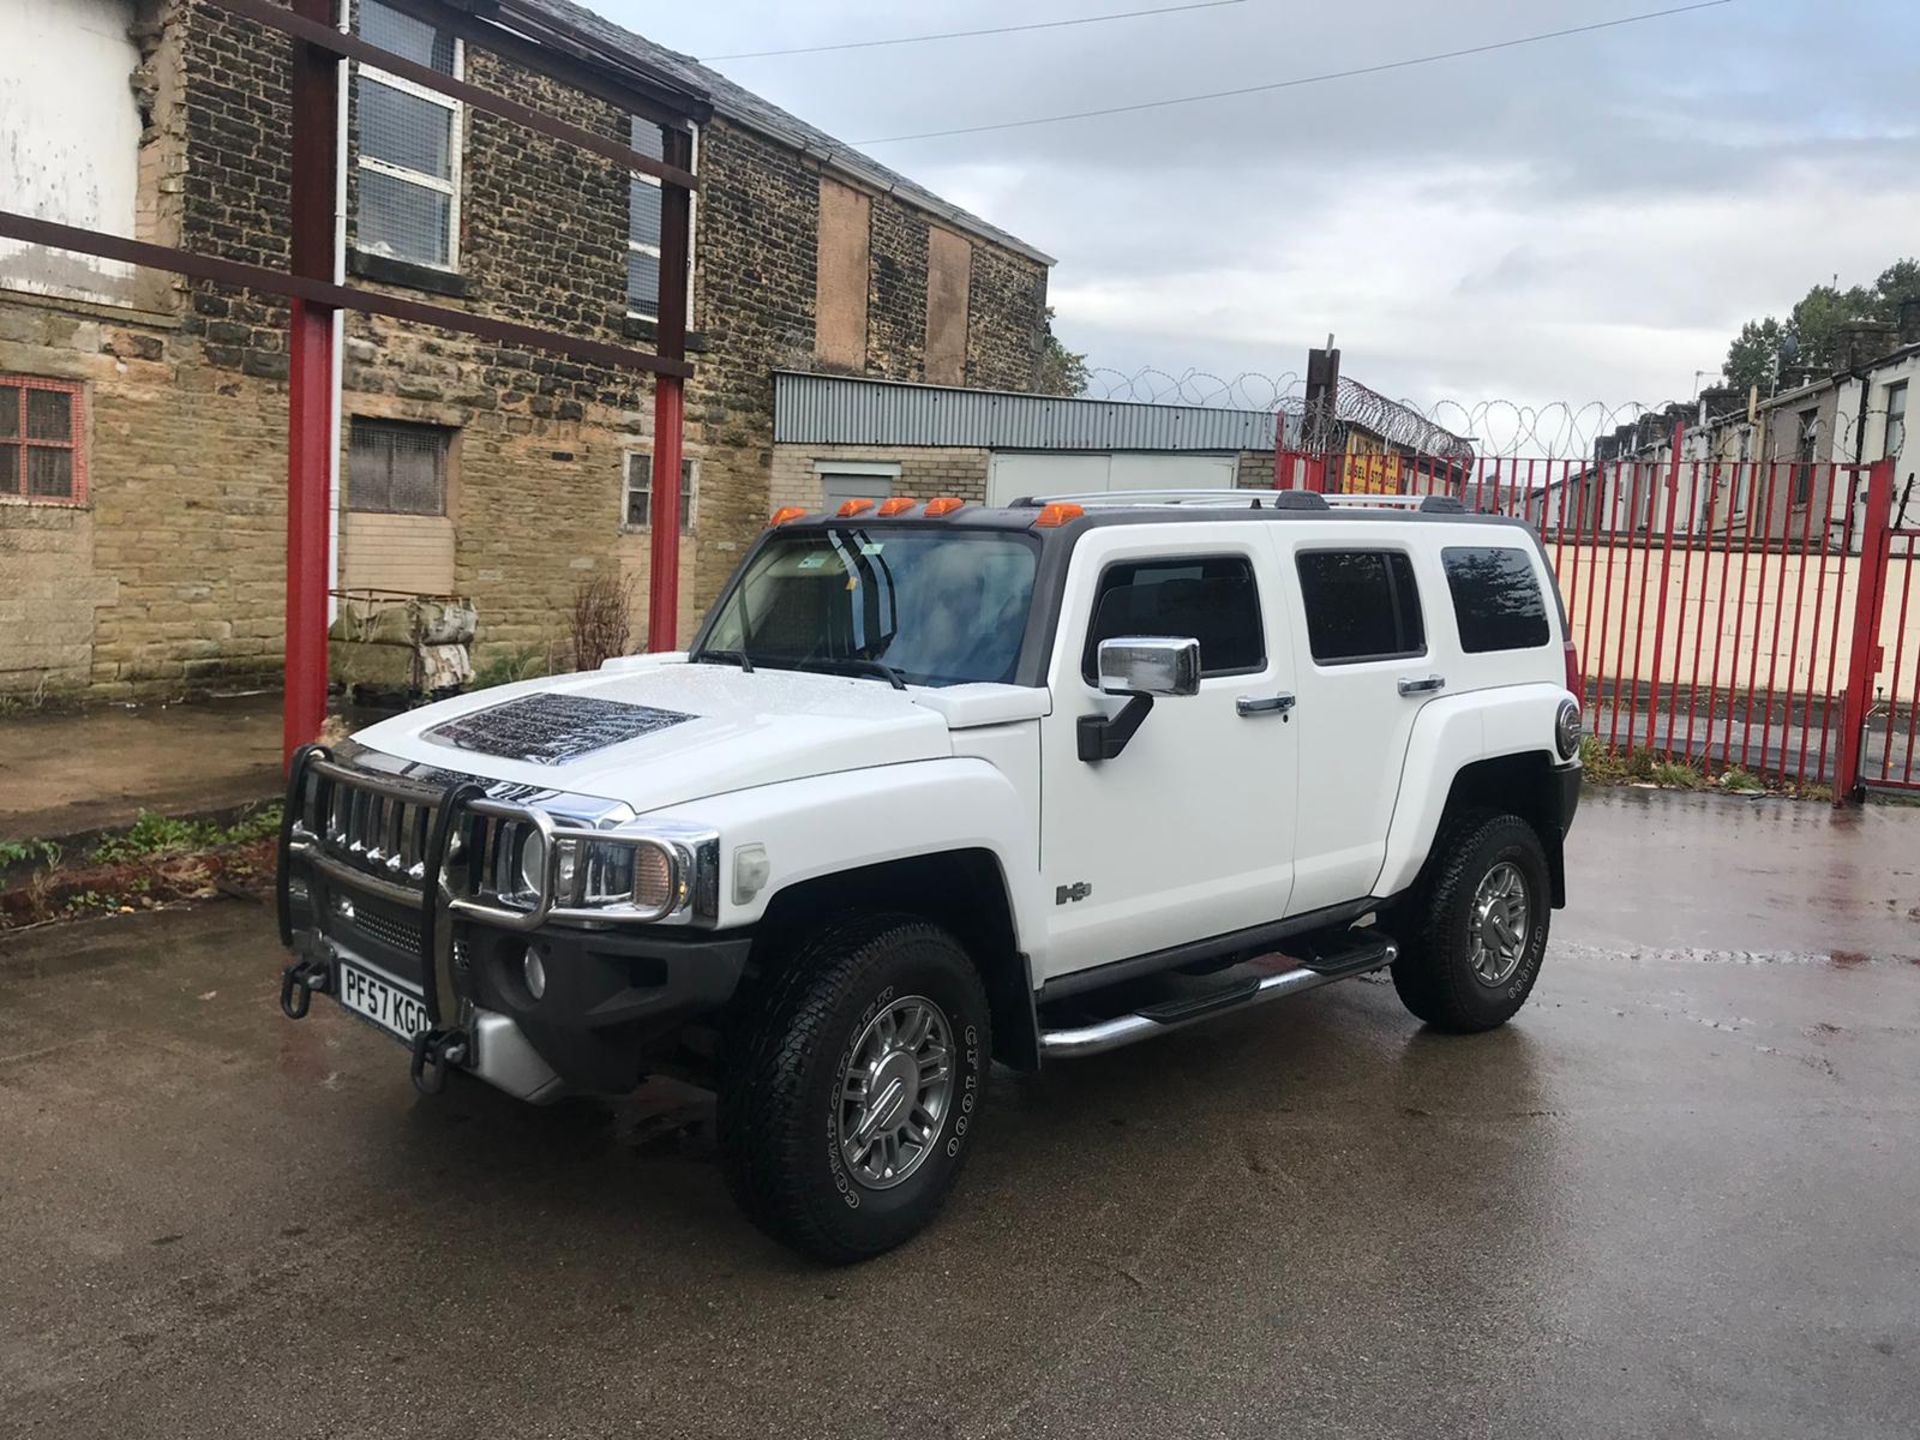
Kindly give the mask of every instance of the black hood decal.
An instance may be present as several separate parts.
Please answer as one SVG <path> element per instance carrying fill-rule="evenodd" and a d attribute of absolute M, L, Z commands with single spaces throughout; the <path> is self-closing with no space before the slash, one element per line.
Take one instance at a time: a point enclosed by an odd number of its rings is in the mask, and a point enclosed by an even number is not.
<path fill-rule="evenodd" d="M 546 765 L 559 764 L 697 718 L 684 712 L 567 694 L 535 694 L 473 712 L 427 730 L 427 737 L 468 751 Z"/>

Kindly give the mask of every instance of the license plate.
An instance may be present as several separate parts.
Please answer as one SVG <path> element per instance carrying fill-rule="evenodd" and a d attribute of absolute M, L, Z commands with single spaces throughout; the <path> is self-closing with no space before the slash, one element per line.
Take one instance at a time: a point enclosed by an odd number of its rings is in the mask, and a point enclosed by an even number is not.
<path fill-rule="evenodd" d="M 343 960 L 337 964 L 338 1001 L 345 1007 L 405 1042 L 411 1043 L 415 1034 L 429 1027 L 423 1000 L 419 996 L 377 975 Z"/>

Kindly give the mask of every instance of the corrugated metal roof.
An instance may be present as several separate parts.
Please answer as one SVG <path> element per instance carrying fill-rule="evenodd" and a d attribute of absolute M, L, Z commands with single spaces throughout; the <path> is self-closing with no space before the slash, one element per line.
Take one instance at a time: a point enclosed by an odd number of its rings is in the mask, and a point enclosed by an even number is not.
<path fill-rule="evenodd" d="M 1049 266 L 1056 262 L 1051 256 L 957 206 L 741 86 L 692 57 L 673 52 L 610 21 L 572 0 L 528 0 L 529 5 L 595 38 L 612 50 L 676 79 L 694 91 L 706 93 L 717 112 L 749 128 L 790 145 L 828 166 L 878 189 L 893 194 L 955 226 Z"/>
<path fill-rule="evenodd" d="M 775 439 L 777 443 L 973 447 L 1001 449 L 1085 451 L 1263 451 L 1275 448 L 1275 414 L 1264 412 L 1042 396 L 1014 392 L 973 390 L 784 371 L 775 375 Z"/>

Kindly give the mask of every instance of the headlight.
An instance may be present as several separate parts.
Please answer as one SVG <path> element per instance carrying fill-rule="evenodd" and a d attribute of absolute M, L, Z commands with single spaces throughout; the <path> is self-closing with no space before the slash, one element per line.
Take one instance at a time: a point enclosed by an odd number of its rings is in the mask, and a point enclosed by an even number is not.
<path fill-rule="evenodd" d="M 717 842 L 702 832 L 685 841 L 676 835 L 628 833 L 620 828 L 588 833 L 559 819 L 551 839 L 529 822 L 502 817 L 485 888 L 516 909 L 605 912 L 607 918 L 648 922 L 665 919 L 695 904 L 702 891 L 698 878 L 717 865 Z"/>
<path fill-rule="evenodd" d="M 1556 743 L 1561 760 L 1572 760 L 1579 752 L 1582 736 L 1582 715 L 1579 705 L 1572 700 L 1562 700 L 1556 719 Z"/>

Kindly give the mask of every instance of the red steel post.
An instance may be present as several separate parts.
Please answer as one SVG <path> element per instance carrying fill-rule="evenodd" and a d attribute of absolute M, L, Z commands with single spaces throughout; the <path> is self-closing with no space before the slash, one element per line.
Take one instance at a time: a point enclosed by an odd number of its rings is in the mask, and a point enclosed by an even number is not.
<path fill-rule="evenodd" d="M 1893 468 L 1891 460 L 1882 460 L 1870 468 L 1865 515 L 1862 525 L 1861 573 L 1855 596 L 1847 681 L 1843 701 L 1839 754 L 1833 786 L 1833 797 L 1836 808 L 1848 804 L 1859 785 L 1862 745 L 1872 682 L 1882 662 L 1878 638 L 1891 537 L 1890 530 Z"/>
<path fill-rule="evenodd" d="M 325 717 L 328 676 L 329 509 L 333 457 L 332 398 L 334 310 L 295 299 L 290 310 L 285 685 L 283 704 L 283 762 L 300 746 L 317 738 Z M 336 151 L 340 61 L 338 57 L 296 39 L 290 48 L 291 150 L 290 273 L 306 279 L 335 282 Z M 333 25 L 333 0 L 293 0 L 293 11 L 302 18 Z"/>
<path fill-rule="evenodd" d="M 1656 609 L 1656 626 L 1651 664 L 1651 690 L 1644 748 L 1652 750 L 1660 700 L 1660 678 L 1666 626 L 1670 565 L 1685 424 L 1676 420 L 1672 438 L 1671 465 L 1666 487 L 1665 525 Z M 1670 723 L 1667 749 L 1671 753 L 1674 728 Z"/>

